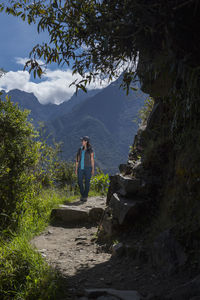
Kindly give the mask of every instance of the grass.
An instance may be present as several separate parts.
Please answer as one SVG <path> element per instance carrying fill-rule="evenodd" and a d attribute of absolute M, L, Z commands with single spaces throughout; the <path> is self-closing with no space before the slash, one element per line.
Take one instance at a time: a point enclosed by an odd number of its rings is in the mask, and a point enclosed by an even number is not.
<path fill-rule="evenodd" d="M 0 247 L 0 267 L 1 271 L 0 278 L 0 298 L 5 300 L 10 299 L 30 299 L 32 300 L 37 299 L 56 299 L 56 293 L 59 288 L 59 276 L 49 268 L 49 267 L 44 261 L 41 255 L 32 248 L 26 238 L 27 237 L 17 236 L 14 239 L 8 243 L 2 243 Z"/>
<path fill-rule="evenodd" d="M 61 204 L 74 201 L 76 199 L 80 197 L 67 189 L 59 190 L 51 188 L 53 189 L 44 189 L 36 197 L 24 200 L 23 208 L 20 216 L 18 229 L 14 232 L 4 232 L 4 238 L 0 237 L 0 300 L 8 300 L 12 299 L 21 300 L 47 300 L 62 299 L 64 294 L 61 275 L 57 272 L 49 267 L 39 252 L 35 251 L 30 244 L 30 240 L 36 235 L 40 234 L 48 225 L 50 221 L 51 210 Z M 89 193 L 89 197 L 97 196 L 101 193 L 91 189 Z"/>
<path fill-rule="evenodd" d="M 53 189 L 48 189 L 43 191 L 37 196 L 32 199 L 28 199 L 24 202 L 23 211 L 20 216 L 19 226 L 16 232 L 6 232 L 6 238 L 0 240 L 0 299 L 4 300 L 11 299 L 28 299 L 32 300 L 59 299 L 61 296 L 61 279 L 59 274 L 50 268 L 39 253 L 33 249 L 29 242 L 31 238 L 43 231 L 49 223 L 52 208 L 68 201 L 73 201 L 78 195 L 69 195 L 65 190 L 61 191 Z"/>
<path fill-rule="evenodd" d="M 42 232 L 49 223 L 52 208 L 54 208 L 63 203 L 72 201 L 75 196 L 67 196 L 64 190 L 61 191 L 53 189 L 44 189 L 38 196 L 33 199 L 28 200 L 24 203 L 24 207 L 25 211 L 21 214 L 20 218 L 21 218 L 19 225 L 18 234 L 20 236 L 26 236 L 29 240 L 33 236 Z"/>

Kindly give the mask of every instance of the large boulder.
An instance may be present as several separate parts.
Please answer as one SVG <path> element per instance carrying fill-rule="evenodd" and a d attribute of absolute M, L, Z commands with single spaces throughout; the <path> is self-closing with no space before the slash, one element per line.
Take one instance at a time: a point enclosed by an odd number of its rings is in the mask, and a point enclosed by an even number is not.
<path fill-rule="evenodd" d="M 137 194 L 140 189 L 141 185 L 141 183 L 140 179 L 134 178 L 133 178 L 130 176 L 124 176 L 121 174 L 117 174 L 119 175 L 116 175 L 119 186 L 118 194 L 119 192 L 121 196 L 128 197 L 129 197 L 133 195 Z"/>
<path fill-rule="evenodd" d="M 58 208 L 53 209 L 51 215 L 51 216 L 54 220 L 58 220 L 68 224 L 72 224 L 77 223 L 77 224 L 87 222 L 89 218 L 89 214 L 88 210 L 82 208 L 66 206 L 63 205 Z"/>
<path fill-rule="evenodd" d="M 121 173 L 113 176 L 110 176 L 110 185 L 109 190 L 107 196 L 107 203 L 108 205 L 112 197 L 113 193 L 117 193 L 124 197 L 131 197 L 141 191 L 142 185 L 141 179 L 126 175 L 122 175 Z"/>
<path fill-rule="evenodd" d="M 132 223 L 135 222 L 135 221 L 139 214 L 139 212 L 142 207 L 144 203 L 144 201 L 140 200 L 129 199 L 121 196 L 120 194 L 114 193 L 111 198 L 110 203 L 110 207 L 112 212 L 112 216 L 114 220 L 117 220 L 117 223 L 120 225 L 124 225 L 130 222 Z"/>

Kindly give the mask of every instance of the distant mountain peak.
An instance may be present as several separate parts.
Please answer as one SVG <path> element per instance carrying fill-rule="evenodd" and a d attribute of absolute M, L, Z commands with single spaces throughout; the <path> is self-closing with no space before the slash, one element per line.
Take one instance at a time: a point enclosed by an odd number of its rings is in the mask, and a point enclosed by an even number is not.
<path fill-rule="evenodd" d="M 0 69 L 0 77 L 2 77 L 5 73 Z"/>
<path fill-rule="evenodd" d="M 0 77 L 1 77 L 7 73 L 7 71 L 6 71 L 2 68 L 0 68 Z"/>

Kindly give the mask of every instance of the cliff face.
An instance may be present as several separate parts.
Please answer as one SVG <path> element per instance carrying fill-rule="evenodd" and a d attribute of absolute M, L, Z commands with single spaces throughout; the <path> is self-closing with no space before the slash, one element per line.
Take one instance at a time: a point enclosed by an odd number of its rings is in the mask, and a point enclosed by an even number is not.
<path fill-rule="evenodd" d="M 119 173 L 110 177 L 111 182 L 107 198 L 107 207 L 102 224 L 100 238 L 111 240 L 119 240 L 125 254 L 137 259 L 139 265 L 151 270 L 160 276 L 160 286 L 164 277 L 167 282 L 172 278 L 178 278 L 183 284 L 174 284 L 173 289 L 169 289 L 167 294 L 161 294 L 157 299 L 188 300 L 200 295 L 199 283 L 200 257 L 199 259 L 200 237 L 200 139 L 199 107 L 190 111 L 189 117 L 185 118 L 187 113 L 186 104 L 187 98 L 183 96 L 180 107 L 174 98 L 175 106 L 168 97 L 156 97 L 154 106 L 146 124 L 140 127 L 134 141 L 131 153 L 129 155 L 127 163 L 119 166 Z"/>
<path fill-rule="evenodd" d="M 120 173 L 111 177 L 111 184 L 107 199 L 109 213 L 112 218 L 112 222 L 108 226 L 106 221 L 104 230 L 110 235 L 115 234 L 120 228 L 123 232 L 133 226 L 139 227 L 145 232 L 148 226 L 150 232 L 149 237 L 151 241 L 148 246 L 152 249 L 154 243 L 158 236 L 163 234 L 167 231 L 172 232 L 174 237 L 179 243 L 186 256 L 189 263 L 195 263 L 199 267 L 199 261 L 200 207 L 200 168 L 200 138 L 199 115 L 197 111 L 187 121 L 183 126 L 181 118 L 173 130 L 176 111 L 170 105 L 170 100 L 165 98 L 160 98 L 155 101 L 154 109 L 150 115 L 146 125 L 140 128 L 135 138 L 133 145 L 133 149 L 129 156 L 127 163 L 119 166 Z M 158 266 L 161 261 L 157 261 Z"/>
<path fill-rule="evenodd" d="M 108 208 L 102 225 L 104 234 L 112 236 L 120 232 L 126 232 L 132 230 L 146 237 L 145 246 L 150 250 L 146 252 L 149 260 L 158 267 L 163 266 L 165 271 L 187 266 L 198 272 L 200 268 L 199 248 L 200 242 L 200 120 L 199 90 L 198 86 L 199 78 L 198 73 L 194 73 L 195 81 L 188 82 L 190 75 L 184 79 L 182 75 L 171 72 L 170 67 L 165 64 L 166 55 L 161 53 L 156 58 L 166 66 L 155 80 L 149 80 L 148 76 L 144 74 L 147 62 L 151 60 L 149 56 L 141 52 L 138 68 L 138 74 L 141 74 L 142 90 L 147 93 L 155 99 L 155 104 L 146 124 L 141 127 L 136 136 L 126 164 L 119 166 L 120 173 L 110 177 L 111 183 L 107 198 Z M 199 57 L 192 47 L 188 51 L 193 57 L 193 61 L 199 61 Z M 175 75 L 176 77 L 176 87 L 174 88 Z M 183 70 L 189 66 L 189 61 Z"/>

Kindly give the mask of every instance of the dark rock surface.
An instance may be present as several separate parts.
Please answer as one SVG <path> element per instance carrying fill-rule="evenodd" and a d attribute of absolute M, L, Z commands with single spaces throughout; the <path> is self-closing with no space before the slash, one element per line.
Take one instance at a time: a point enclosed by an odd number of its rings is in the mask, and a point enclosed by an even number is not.
<path fill-rule="evenodd" d="M 110 206 L 112 213 L 113 218 L 116 220 L 119 225 L 124 225 L 129 222 L 131 221 L 132 224 L 134 224 L 134 219 L 136 220 L 143 203 L 143 202 L 139 200 L 139 201 L 133 199 L 127 198 L 124 197 L 116 193 L 114 193 L 110 201 Z"/>
<path fill-rule="evenodd" d="M 175 272 L 182 266 L 184 266 L 187 260 L 187 257 L 182 246 L 180 244 L 175 238 L 171 230 L 166 230 L 157 237 L 154 242 L 152 248 L 151 256 L 152 262 L 152 264 L 158 268 L 162 269 L 166 276 L 171 274 L 171 273 Z"/>
<path fill-rule="evenodd" d="M 140 300 L 141 298 L 141 297 L 137 291 L 133 291 L 129 290 L 130 291 L 124 290 L 106 289 L 86 289 L 85 292 L 86 296 L 90 297 L 89 298 L 101 300 L 102 299 L 111 299 L 130 300 Z"/>
<path fill-rule="evenodd" d="M 200 298 L 200 275 L 199 275 L 192 280 L 186 283 L 179 286 L 175 289 L 169 294 L 167 295 L 166 300 L 198 300 L 196 299 Z"/>
<path fill-rule="evenodd" d="M 125 176 L 121 174 L 117 174 L 116 177 L 116 179 L 118 183 L 119 189 L 119 193 L 123 196 L 128 197 L 137 194 L 140 188 L 141 184 L 140 180 L 136 178 L 132 178 L 131 176 Z"/>

